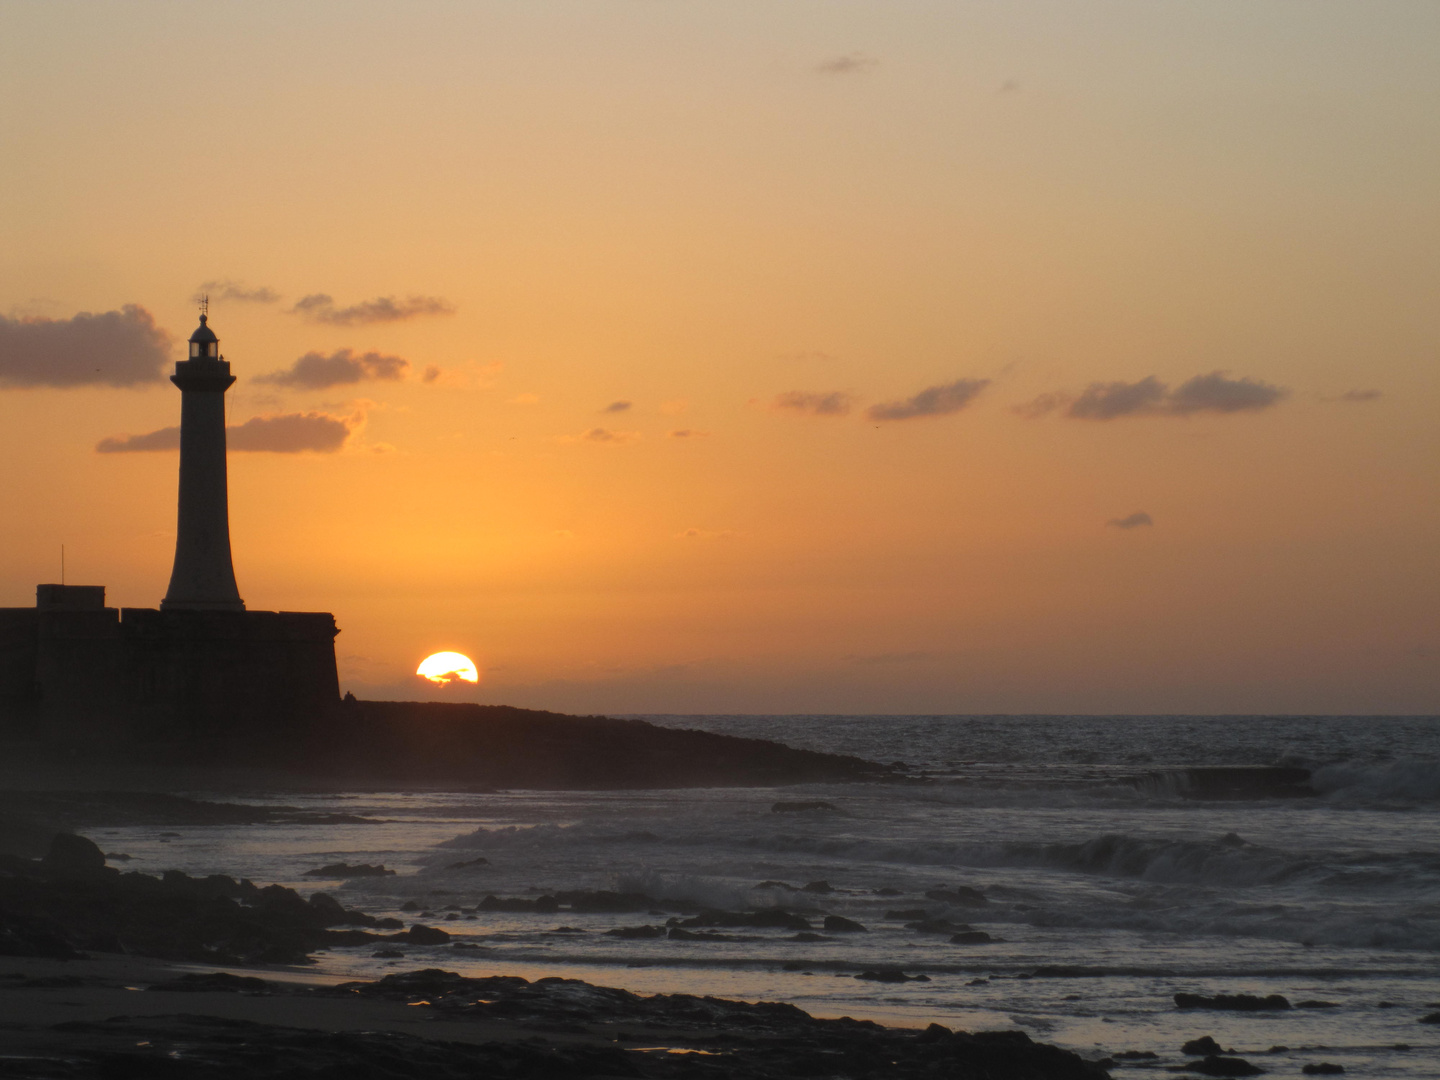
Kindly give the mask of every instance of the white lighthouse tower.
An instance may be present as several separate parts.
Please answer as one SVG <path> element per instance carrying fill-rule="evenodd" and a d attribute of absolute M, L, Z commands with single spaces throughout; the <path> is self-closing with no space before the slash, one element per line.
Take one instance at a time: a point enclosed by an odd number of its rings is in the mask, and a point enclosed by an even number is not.
<path fill-rule="evenodd" d="M 217 335 L 208 327 L 208 314 L 201 313 L 199 326 L 189 339 L 189 360 L 177 362 L 171 381 L 182 391 L 178 516 L 175 555 L 171 579 L 161 609 L 165 611 L 244 611 L 233 569 L 228 520 L 228 494 L 224 394 L 235 381 L 228 363 L 219 355 Z"/>

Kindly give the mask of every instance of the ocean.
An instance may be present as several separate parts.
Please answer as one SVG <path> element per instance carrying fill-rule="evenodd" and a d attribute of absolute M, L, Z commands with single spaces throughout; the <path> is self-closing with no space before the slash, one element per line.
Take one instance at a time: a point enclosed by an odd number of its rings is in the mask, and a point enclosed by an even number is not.
<path fill-rule="evenodd" d="M 381 824 L 114 828 L 93 833 L 106 851 L 130 854 L 127 870 L 221 873 L 333 894 L 349 907 L 443 927 L 463 946 L 403 947 L 404 957 L 376 957 L 373 945 L 319 953 L 318 975 L 340 980 L 433 966 L 472 975 L 566 976 L 642 992 L 681 992 L 792 1003 L 814 1014 L 973 1030 L 1019 1029 L 1092 1058 L 1152 1053 L 1118 1060 L 1117 1073 L 1185 1063 L 1182 1043 L 1206 1035 L 1278 1077 L 1300 1076 L 1303 1065 L 1327 1060 L 1363 1077 L 1440 1077 L 1440 1024 L 1419 1022 L 1440 1009 L 1440 717 L 646 716 L 653 723 L 761 738 L 906 765 L 907 783 L 611 792 L 449 791 L 248 792 L 241 801 L 367 816 Z M 664 925 L 669 913 L 596 914 L 474 911 L 486 896 L 530 898 L 583 889 L 634 892 L 736 912 L 778 907 L 808 917 L 816 940 L 796 940 L 795 928 L 722 928 L 719 939 L 615 936 L 608 929 Z M 1256 766 L 1310 769 L 1314 795 L 1296 798 L 1259 787 L 1220 799 L 1205 785 L 1206 770 Z M 1177 1009 L 1177 993 L 1283 995 L 1299 1007 L 1272 1013 Z M 320 880 L 304 872 L 331 863 L 383 863 L 395 876 Z M 926 978 L 888 984 L 854 977 L 886 967 Z M 952 942 L 955 930 L 912 928 L 924 918 L 968 927 L 971 943 Z M 844 916 L 867 929 L 848 933 L 821 930 L 824 914 Z M 189 796 L 235 802 L 236 794 L 193 791 Z M 797 801 L 829 807 L 773 809 Z"/>

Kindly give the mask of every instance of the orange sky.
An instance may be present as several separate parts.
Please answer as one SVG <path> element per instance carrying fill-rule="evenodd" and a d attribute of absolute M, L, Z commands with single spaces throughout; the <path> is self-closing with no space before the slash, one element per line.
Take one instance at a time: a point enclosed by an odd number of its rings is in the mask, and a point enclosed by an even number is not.
<path fill-rule="evenodd" d="M 0 24 L 0 605 L 29 605 L 66 544 L 69 582 L 105 584 L 114 605 L 156 606 L 174 553 L 175 452 L 96 452 L 178 424 L 180 395 L 163 377 L 195 323 L 194 292 L 210 282 L 212 320 L 232 369 L 231 515 L 237 577 L 249 608 L 335 611 L 342 684 L 362 696 L 415 696 L 413 669 L 427 652 L 458 649 L 486 672 L 475 699 L 580 712 L 1440 712 L 1440 434 L 1440 201 L 1440 10 L 1433 3 L 1224 5 L 1131 3 L 480 2 L 5 4 Z"/>

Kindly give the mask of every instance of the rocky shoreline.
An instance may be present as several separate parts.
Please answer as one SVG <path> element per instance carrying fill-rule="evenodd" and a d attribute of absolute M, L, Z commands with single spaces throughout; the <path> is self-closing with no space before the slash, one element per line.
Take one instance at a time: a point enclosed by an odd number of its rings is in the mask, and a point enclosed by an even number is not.
<path fill-rule="evenodd" d="M 970 1034 L 934 1025 L 920 1032 L 849 1019 L 818 1019 L 788 1004 L 740 1002 L 682 994 L 641 995 L 566 978 L 466 977 L 436 967 L 391 975 L 374 982 L 306 982 L 272 968 L 240 974 L 213 968 L 306 963 L 310 952 L 334 946 L 376 943 L 445 944 L 445 930 L 351 911 L 323 892 L 304 898 L 293 890 L 214 875 L 202 879 L 173 871 L 158 877 L 109 869 L 99 848 L 84 837 L 61 832 L 41 859 L 0 856 L 0 1077 L 320 1077 L 435 1078 L 487 1076 L 547 1078 L 613 1077 L 756 1080 L 833 1075 L 857 1080 L 951 1076 L 1025 1080 L 1101 1080 L 1105 1068 L 1015 1031 Z M 205 970 L 181 973 L 138 957 L 205 965 Z"/>
<path fill-rule="evenodd" d="M 220 972 L 170 976 L 152 968 L 145 985 L 136 985 L 133 968 L 117 978 L 103 974 L 33 976 L 0 972 L 0 1003 L 23 994 L 42 999 L 32 1009 L 34 1024 L 9 1024 L 2 1041 L 11 1056 L 0 1058 L 0 1077 L 302 1077 L 339 1076 L 439 1080 L 491 1076 L 565 1080 L 606 1077 L 753 1080 L 824 1076 L 871 1080 L 951 1076 L 1017 1080 L 1104 1080 L 1106 1070 L 1070 1052 L 1035 1042 L 1020 1031 L 968 1034 L 933 1025 L 924 1030 L 888 1028 L 866 1021 L 817 1019 L 787 1004 L 739 1002 L 680 994 L 645 996 L 568 979 L 468 978 L 435 968 L 406 972 L 371 982 L 307 985 Z M 82 1003 L 88 991 L 104 1013 L 119 996 L 127 1008 L 119 1015 L 46 1023 L 62 999 Z"/>

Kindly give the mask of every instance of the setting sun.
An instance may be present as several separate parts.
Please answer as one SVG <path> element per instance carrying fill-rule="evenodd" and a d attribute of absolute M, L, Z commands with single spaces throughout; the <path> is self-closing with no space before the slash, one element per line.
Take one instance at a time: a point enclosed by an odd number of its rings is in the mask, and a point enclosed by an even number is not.
<path fill-rule="evenodd" d="M 447 685 L 457 682 L 479 683 L 479 675 L 475 664 L 465 655 L 455 652 L 440 652 L 429 656 L 419 665 L 416 674 L 440 685 Z"/>

